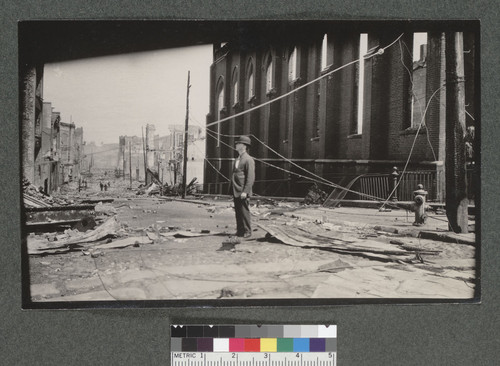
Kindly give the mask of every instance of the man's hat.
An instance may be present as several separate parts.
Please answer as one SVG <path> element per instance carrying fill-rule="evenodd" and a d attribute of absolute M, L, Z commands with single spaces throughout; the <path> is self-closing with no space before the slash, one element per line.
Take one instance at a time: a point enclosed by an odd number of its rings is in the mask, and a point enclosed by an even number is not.
<path fill-rule="evenodd" d="M 248 146 L 251 146 L 251 139 L 247 136 L 240 136 L 235 142 L 235 144 L 240 143 L 244 144 Z"/>

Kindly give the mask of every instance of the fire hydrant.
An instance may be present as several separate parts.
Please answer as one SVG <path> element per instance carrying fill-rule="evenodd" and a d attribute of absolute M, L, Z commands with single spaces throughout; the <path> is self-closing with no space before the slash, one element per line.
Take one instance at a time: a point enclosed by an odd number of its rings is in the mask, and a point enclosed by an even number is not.
<path fill-rule="evenodd" d="M 425 212 L 425 207 L 426 197 L 428 192 L 423 189 L 423 185 L 419 184 L 417 187 L 418 189 L 413 192 L 414 196 L 413 210 L 415 214 L 415 220 L 413 225 L 418 226 L 425 224 L 427 216 Z"/>

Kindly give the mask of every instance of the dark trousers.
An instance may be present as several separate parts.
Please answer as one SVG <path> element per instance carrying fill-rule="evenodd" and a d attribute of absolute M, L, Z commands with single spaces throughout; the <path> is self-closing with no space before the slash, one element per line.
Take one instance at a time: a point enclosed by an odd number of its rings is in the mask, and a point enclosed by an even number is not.
<path fill-rule="evenodd" d="M 238 197 L 234 197 L 234 202 L 236 218 L 237 226 L 237 234 L 242 235 L 246 233 L 251 233 L 251 217 L 249 209 L 249 198 L 243 199 Z"/>

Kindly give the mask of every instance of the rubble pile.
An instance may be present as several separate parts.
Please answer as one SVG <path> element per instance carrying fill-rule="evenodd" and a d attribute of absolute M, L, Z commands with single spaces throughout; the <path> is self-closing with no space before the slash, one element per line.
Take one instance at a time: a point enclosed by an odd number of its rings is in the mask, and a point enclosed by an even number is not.
<path fill-rule="evenodd" d="M 73 203 L 73 201 L 64 199 L 59 197 L 55 197 L 47 194 L 43 192 L 43 189 L 38 188 L 31 184 L 29 180 L 23 179 L 22 185 L 23 193 L 23 198 L 25 207 L 37 208 L 41 207 L 60 206 L 64 206 L 69 205 Z"/>
<path fill-rule="evenodd" d="M 327 193 L 320 189 L 316 183 L 314 183 L 314 184 L 309 190 L 303 201 L 306 204 L 323 204 L 328 197 Z"/>
<path fill-rule="evenodd" d="M 150 184 L 146 185 L 140 185 L 137 190 L 136 195 L 144 195 L 151 196 L 155 195 L 168 196 L 179 196 L 183 195 L 184 191 L 184 186 L 181 184 L 175 184 L 169 185 L 168 183 L 163 185 L 155 179 Z M 190 195 L 194 195 L 199 192 L 196 183 L 197 178 L 193 178 L 187 186 L 186 190 L 186 194 Z"/>

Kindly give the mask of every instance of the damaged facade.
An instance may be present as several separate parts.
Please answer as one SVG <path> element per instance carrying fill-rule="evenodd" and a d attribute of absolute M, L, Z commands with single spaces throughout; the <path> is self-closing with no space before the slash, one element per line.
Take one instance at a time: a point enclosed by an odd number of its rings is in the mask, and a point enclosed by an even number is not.
<path fill-rule="evenodd" d="M 28 180 L 41 191 L 48 194 L 58 189 L 62 184 L 67 183 L 80 175 L 80 166 L 83 156 L 83 128 L 76 128 L 75 123 L 66 123 L 62 121 L 60 112 L 54 111 L 52 103 L 43 100 L 43 68 L 33 68 L 24 81 L 26 87 L 33 87 L 35 91 L 34 108 L 24 109 L 22 115 L 26 124 L 22 128 L 23 162 L 23 178 Z"/>
<path fill-rule="evenodd" d="M 144 174 L 143 141 L 140 137 L 134 136 L 119 136 L 119 148 L 118 153 L 117 174 L 115 175 L 124 177 L 129 176 L 131 172 L 133 179 L 139 181 L 140 177 L 145 175 Z"/>
<path fill-rule="evenodd" d="M 207 119 L 210 135 L 207 140 L 207 159 L 211 164 L 205 164 L 205 188 L 210 193 L 227 193 L 229 183 L 222 177 L 230 175 L 234 158 L 234 135 L 255 135 L 263 144 L 253 137 L 252 155 L 257 158 L 255 192 L 261 195 L 284 196 L 304 196 L 312 183 L 291 173 L 306 174 L 293 166 L 290 161 L 318 175 L 344 187 L 351 184 L 353 190 L 386 198 L 392 187 L 390 177 L 394 167 L 403 168 L 411 152 L 406 178 L 411 181 L 403 181 L 397 193 L 402 199 L 410 199 L 417 184 L 422 183 L 429 192 L 429 200 L 445 201 L 445 178 L 444 174 L 446 101 L 445 76 L 445 41 L 444 32 L 427 32 L 427 43 L 421 47 L 421 58 L 414 63 L 412 48 L 414 33 L 404 33 L 399 41 L 380 54 L 364 58 L 363 62 L 344 66 L 362 55 L 370 55 L 387 46 L 401 35 L 400 30 L 363 32 L 342 30 L 340 38 L 338 30 L 289 31 L 281 33 L 277 31 L 263 39 L 234 40 L 214 45 L 214 61 L 211 67 L 210 110 Z M 468 126 L 472 126 L 476 99 L 474 93 L 475 51 L 473 34 L 464 33 L 465 87 Z M 218 124 L 210 124 L 265 103 L 269 104 Z M 362 177 L 366 174 L 383 177 L 384 181 L 379 187 L 375 178 Z M 289 96 L 272 103 L 277 98 L 290 92 Z M 347 194 L 351 199 L 362 199 L 355 195 Z M 363 50 L 363 37 L 367 43 Z M 310 82 L 308 86 L 292 92 Z M 316 82 L 312 81 L 328 74 Z M 421 120 L 422 125 L 416 138 Z"/>

